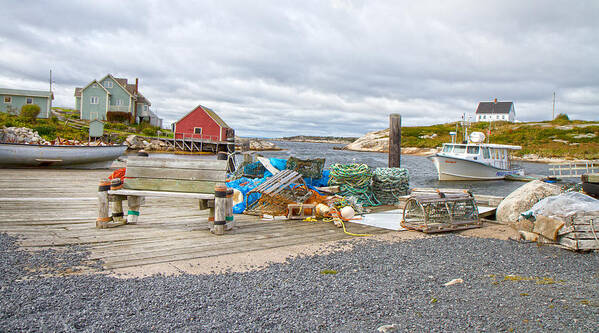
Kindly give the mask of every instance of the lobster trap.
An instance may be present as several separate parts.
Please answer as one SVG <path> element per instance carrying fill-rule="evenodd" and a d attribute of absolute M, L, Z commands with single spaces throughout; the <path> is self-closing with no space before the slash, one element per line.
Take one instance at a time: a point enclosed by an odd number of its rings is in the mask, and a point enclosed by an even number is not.
<path fill-rule="evenodd" d="M 309 178 L 321 178 L 325 162 L 325 158 L 309 159 L 304 160 L 291 156 L 287 162 L 287 169 L 289 169 L 297 172 L 304 177 Z"/>
<path fill-rule="evenodd" d="M 287 215 L 288 207 L 289 204 L 304 203 L 311 195 L 300 174 L 294 171 L 286 169 L 267 179 L 265 182 L 248 192 L 248 196 L 252 193 L 261 193 L 260 199 L 247 207 L 244 213 L 251 215 L 262 215 L 266 214 L 275 216 L 280 215 Z M 299 186 L 300 183 L 304 186 Z"/>
<path fill-rule="evenodd" d="M 466 191 L 461 193 L 457 192 L 450 193 L 446 193 L 439 191 L 413 194 L 407 199 L 403 214 L 402 226 L 408 229 L 421 231 L 425 233 L 433 233 L 474 228 L 478 228 L 482 226 L 479 216 L 478 208 L 472 194 Z"/>

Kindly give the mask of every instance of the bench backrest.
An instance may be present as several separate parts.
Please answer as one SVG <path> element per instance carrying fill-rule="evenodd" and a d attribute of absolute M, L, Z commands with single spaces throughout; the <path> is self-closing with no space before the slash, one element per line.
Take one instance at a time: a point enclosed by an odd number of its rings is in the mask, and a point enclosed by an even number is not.
<path fill-rule="evenodd" d="M 219 160 L 199 159 L 195 160 L 166 158 L 134 157 L 128 157 L 124 185 L 124 189 L 140 190 L 178 192 L 201 193 L 214 193 L 214 189 L 215 185 L 224 185 L 226 176 L 227 161 Z"/>

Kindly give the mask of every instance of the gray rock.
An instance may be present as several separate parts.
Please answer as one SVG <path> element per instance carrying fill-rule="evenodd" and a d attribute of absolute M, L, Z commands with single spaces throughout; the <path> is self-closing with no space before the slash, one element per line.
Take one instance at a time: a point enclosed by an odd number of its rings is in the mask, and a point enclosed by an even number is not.
<path fill-rule="evenodd" d="M 501 202 L 497 208 L 496 215 L 497 221 L 505 224 L 516 223 L 520 214 L 530 209 L 535 204 L 542 199 L 546 197 L 556 195 L 560 193 L 560 187 L 537 180 L 535 180 L 522 186 L 510 194 Z"/>

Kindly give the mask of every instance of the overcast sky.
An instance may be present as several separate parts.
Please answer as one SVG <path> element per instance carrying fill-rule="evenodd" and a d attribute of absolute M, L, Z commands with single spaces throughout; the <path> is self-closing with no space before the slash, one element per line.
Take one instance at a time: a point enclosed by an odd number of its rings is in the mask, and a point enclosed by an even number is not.
<path fill-rule="evenodd" d="M 277 137 L 302 134 L 313 135 L 357 136 L 388 127 L 389 113 L 401 113 L 404 126 L 425 125 L 458 120 L 463 112 L 473 114 L 479 101 L 514 101 L 517 119 L 524 121 L 549 120 L 552 114 L 552 93 L 556 91 L 558 112 L 567 113 L 571 119 L 599 120 L 599 1 L 372 1 L 327 0 L 301 1 L 102 1 L 4 1 L 0 15 L 0 87 L 21 89 L 48 89 L 49 69 L 53 70 L 55 106 L 74 107 L 74 89 L 109 74 L 130 79 L 140 78 L 140 91 L 151 101 L 153 110 L 169 125 L 200 104 L 212 108 L 241 136 Z"/>

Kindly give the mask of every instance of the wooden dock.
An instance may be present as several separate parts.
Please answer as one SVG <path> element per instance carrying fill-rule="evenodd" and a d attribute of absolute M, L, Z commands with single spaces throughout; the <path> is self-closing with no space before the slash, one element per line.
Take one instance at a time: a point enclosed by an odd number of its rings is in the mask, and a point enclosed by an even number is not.
<path fill-rule="evenodd" d="M 222 236 L 215 236 L 208 231 L 207 211 L 199 211 L 197 200 L 188 199 L 146 198 L 147 202 L 142 208 L 139 224 L 109 229 L 96 229 L 98 181 L 110 174 L 111 170 L 10 169 L 0 169 L 0 232 L 21 236 L 20 245 L 27 249 L 58 248 L 71 245 L 85 245 L 91 253 L 91 259 L 102 260 L 104 268 L 113 269 L 212 257 L 278 248 L 294 245 L 310 244 L 352 238 L 330 223 L 311 223 L 299 221 L 264 221 L 254 216 L 235 215 L 238 228 Z M 355 233 L 381 234 L 389 231 L 373 227 L 348 223 L 348 230 Z"/>

